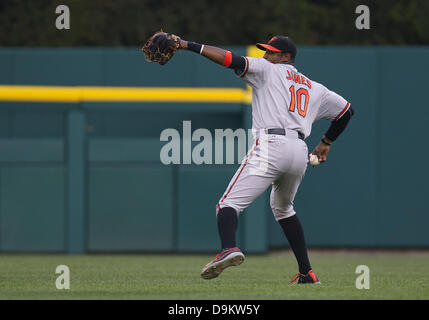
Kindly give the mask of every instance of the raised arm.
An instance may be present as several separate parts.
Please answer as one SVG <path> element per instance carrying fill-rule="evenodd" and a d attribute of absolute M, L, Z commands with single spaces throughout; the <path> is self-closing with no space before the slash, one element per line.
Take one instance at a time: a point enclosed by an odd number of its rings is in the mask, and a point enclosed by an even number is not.
<path fill-rule="evenodd" d="M 205 45 L 181 39 L 179 48 L 191 51 L 199 54 L 220 65 L 236 70 L 237 73 L 240 73 L 245 70 L 246 65 L 246 61 L 245 57 L 237 55 L 227 50 L 213 46 Z"/>

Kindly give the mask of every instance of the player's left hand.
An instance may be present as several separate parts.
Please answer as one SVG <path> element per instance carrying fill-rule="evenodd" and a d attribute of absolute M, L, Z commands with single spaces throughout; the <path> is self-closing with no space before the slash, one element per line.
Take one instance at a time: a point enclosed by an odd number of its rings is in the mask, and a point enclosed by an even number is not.
<path fill-rule="evenodd" d="M 320 142 L 312 152 L 313 155 L 317 155 L 320 163 L 327 161 L 327 156 L 330 150 L 330 146 L 322 142 Z"/>
<path fill-rule="evenodd" d="M 149 62 L 157 62 L 161 65 L 166 64 L 174 55 L 180 47 L 181 38 L 176 35 L 161 31 L 156 33 L 147 40 L 142 50 L 144 52 L 146 60 Z"/>

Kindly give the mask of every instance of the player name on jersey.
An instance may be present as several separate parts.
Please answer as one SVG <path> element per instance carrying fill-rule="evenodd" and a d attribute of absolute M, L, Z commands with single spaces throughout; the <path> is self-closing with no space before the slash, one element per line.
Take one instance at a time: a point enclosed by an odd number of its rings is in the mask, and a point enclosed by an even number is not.
<path fill-rule="evenodd" d="M 307 79 L 302 75 L 296 73 L 292 71 L 287 70 L 287 75 L 286 79 L 294 81 L 296 83 L 302 84 L 307 86 L 310 90 L 311 88 L 311 81 Z"/>

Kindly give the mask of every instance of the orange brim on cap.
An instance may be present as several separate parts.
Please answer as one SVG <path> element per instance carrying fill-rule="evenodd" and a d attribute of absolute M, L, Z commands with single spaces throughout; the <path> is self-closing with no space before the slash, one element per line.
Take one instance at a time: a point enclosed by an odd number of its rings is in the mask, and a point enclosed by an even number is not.
<path fill-rule="evenodd" d="M 267 50 L 275 52 L 280 52 L 282 51 L 274 47 L 267 44 L 265 44 L 257 43 L 256 46 L 258 48 L 265 51 L 266 50 Z"/>

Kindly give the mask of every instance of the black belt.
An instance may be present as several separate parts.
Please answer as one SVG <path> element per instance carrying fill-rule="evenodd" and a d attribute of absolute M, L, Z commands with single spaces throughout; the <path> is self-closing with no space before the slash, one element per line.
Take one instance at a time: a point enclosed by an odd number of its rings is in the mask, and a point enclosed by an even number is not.
<path fill-rule="evenodd" d="M 280 135 L 286 135 L 286 130 L 283 128 L 273 128 L 271 129 L 267 129 L 267 134 Z M 300 133 L 302 132 L 297 132 L 298 134 L 298 138 L 302 140 L 304 140 L 304 134 Z"/>

